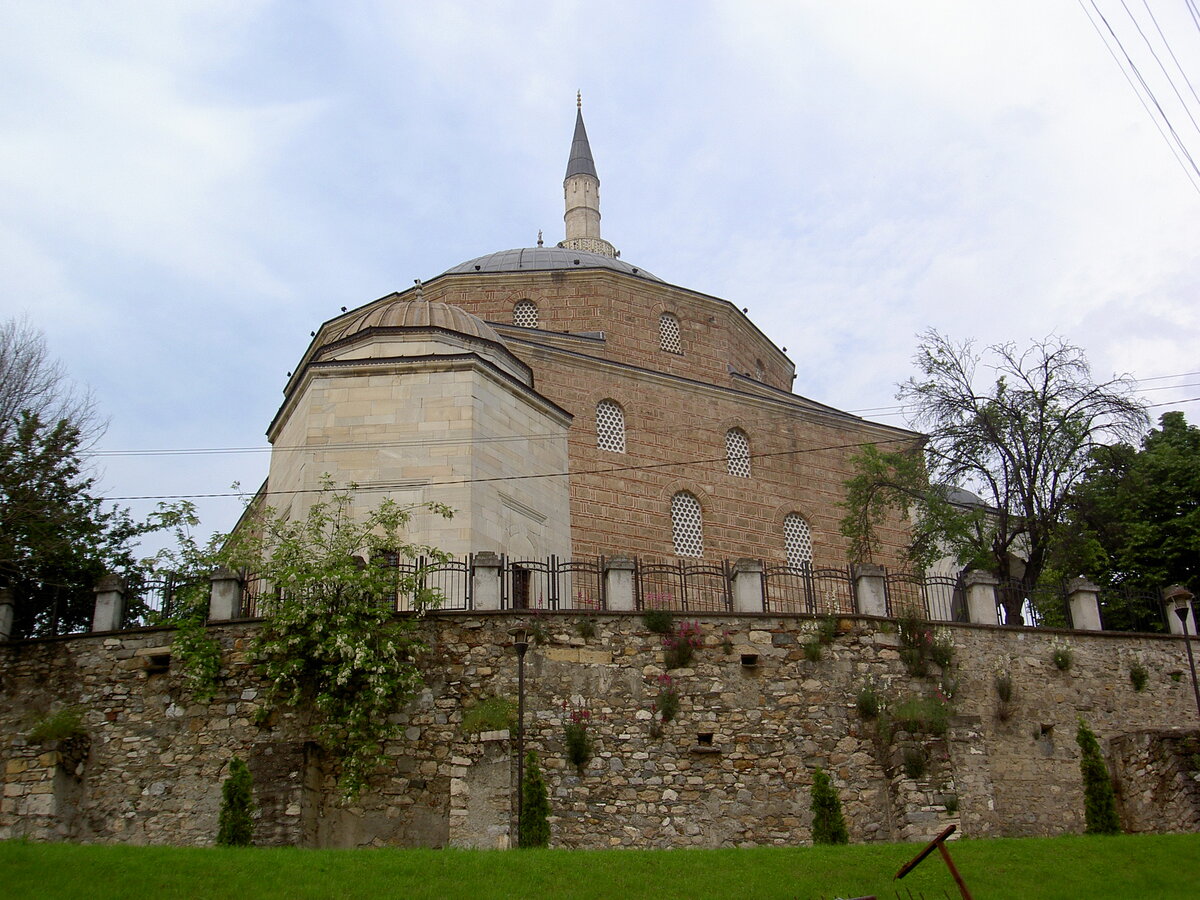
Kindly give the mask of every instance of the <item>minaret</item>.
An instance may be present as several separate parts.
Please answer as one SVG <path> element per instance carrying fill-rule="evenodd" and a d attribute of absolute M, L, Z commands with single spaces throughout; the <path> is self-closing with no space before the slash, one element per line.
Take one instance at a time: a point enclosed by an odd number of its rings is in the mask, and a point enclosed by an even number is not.
<path fill-rule="evenodd" d="M 566 237 L 558 246 L 562 248 L 587 251 L 613 258 L 619 255 L 613 246 L 600 237 L 599 182 L 592 156 L 581 112 L 581 95 L 577 92 L 577 115 L 570 156 L 564 181 L 565 213 L 564 217 Z"/>

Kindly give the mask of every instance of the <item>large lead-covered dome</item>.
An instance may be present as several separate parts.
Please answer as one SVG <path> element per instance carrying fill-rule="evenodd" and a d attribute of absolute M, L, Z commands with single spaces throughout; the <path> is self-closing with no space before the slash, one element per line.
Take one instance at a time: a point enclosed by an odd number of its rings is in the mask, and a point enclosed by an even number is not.
<path fill-rule="evenodd" d="M 519 272 L 599 268 L 612 270 L 657 282 L 662 282 L 658 277 L 647 271 L 618 259 L 591 252 L 555 247 L 534 247 L 513 249 L 489 254 L 466 261 L 446 271 L 447 275 L 463 274 Z"/>

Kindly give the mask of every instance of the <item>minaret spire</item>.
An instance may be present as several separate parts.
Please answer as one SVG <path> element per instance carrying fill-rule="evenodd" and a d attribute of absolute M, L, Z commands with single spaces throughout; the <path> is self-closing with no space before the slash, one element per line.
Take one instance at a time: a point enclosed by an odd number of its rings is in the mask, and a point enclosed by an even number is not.
<path fill-rule="evenodd" d="M 577 92 L 577 113 L 575 127 L 564 185 L 566 237 L 559 245 L 564 248 L 582 250 L 613 257 L 618 254 L 614 247 L 600 237 L 599 182 L 582 115 L 581 92 Z"/>

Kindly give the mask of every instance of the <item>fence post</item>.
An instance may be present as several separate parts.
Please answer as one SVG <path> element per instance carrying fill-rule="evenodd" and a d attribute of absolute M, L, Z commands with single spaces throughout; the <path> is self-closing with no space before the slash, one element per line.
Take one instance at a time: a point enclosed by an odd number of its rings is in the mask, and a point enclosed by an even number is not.
<path fill-rule="evenodd" d="M 95 585 L 95 601 L 92 628 L 93 632 L 121 630 L 125 611 L 125 582 L 119 575 L 109 574 L 100 578 Z"/>
<path fill-rule="evenodd" d="M 996 588 L 1000 580 L 989 573 L 977 570 L 971 570 L 964 576 L 964 585 L 969 623 L 999 625 L 999 620 L 996 605 Z"/>
<path fill-rule="evenodd" d="M 1068 601 L 1072 627 L 1076 630 L 1095 631 L 1102 630 L 1098 601 L 1099 587 L 1086 578 L 1078 577 L 1067 584 Z"/>
<path fill-rule="evenodd" d="M 761 613 L 765 611 L 762 580 L 763 566 L 760 561 L 742 557 L 734 563 L 732 579 L 732 612 L 737 613 Z"/>
<path fill-rule="evenodd" d="M 495 553 L 488 550 L 474 554 L 471 576 L 473 608 L 477 610 L 499 610 L 501 606 L 501 593 L 502 559 Z"/>
<path fill-rule="evenodd" d="M 14 625 L 14 603 L 11 589 L 3 586 L 0 590 L 0 642 L 8 641 L 11 637 Z"/>
<path fill-rule="evenodd" d="M 857 612 L 861 615 L 884 617 L 888 615 L 886 592 L 886 572 L 883 566 L 864 563 L 856 566 L 854 571 Z"/>
<path fill-rule="evenodd" d="M 225 621 L 239 617 L 241 613 L 241 603 L 242 585 L 238 574 L 224 567 L 219 567 L 211 573 L 211 590 L 207 621 Z"/>
<path fill-rule="evenodd" d="M 606 606 L 608 610 L 621 611 L 635 611 L 634 570 L 636 565 L 632 559 L 622 556 L 615 556 L 605 559 L 603 576 L 605 580 Z"/>

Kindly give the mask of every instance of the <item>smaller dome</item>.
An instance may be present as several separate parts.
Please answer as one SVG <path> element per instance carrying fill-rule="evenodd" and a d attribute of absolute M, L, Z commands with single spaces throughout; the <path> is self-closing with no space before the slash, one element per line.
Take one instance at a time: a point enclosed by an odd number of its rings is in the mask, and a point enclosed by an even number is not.
<path fill-rule="evenodd" d="M 369 328 L 416 328 L 435 327 L 482 339 L 503 345 L 499 335 L 483 320 L 459 307 L 439 302 L 429 301 L 409 295 L 373 305 L 339 322 L 332 324 L 324 342 L 328 344 Z"/>

